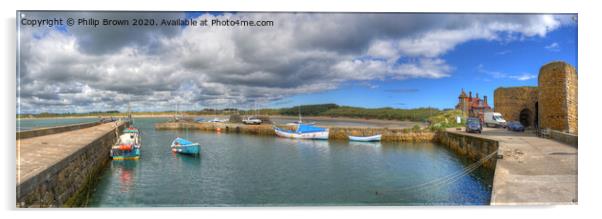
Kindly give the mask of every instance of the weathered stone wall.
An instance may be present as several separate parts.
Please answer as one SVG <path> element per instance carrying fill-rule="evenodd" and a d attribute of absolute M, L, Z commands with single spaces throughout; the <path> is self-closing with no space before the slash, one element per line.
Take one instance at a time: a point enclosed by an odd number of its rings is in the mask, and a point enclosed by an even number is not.
<path fill-rule="evenodd" d="M 427 131 L 419 132 L 414 132 L 409 129 L 393 128 L 375 128 L 353 127 L 329 127 L 329 139 L 338 140 L 348 140 L 348 135 L 365 136 L 369 136 L 378 134 L 382 134 L 382 141 L 403 142 L 431 142 L 435 137 L 435 133 Z M 250 125 L 231 123 L 203 123 L 181 122 L 166 122 L 154 124 L 156 129 L 182 129 L 197 130 L 217 132 L 217 131 L 229 133 L 236 133 L 258 135 L 276 136 L 272 125 Z M 280 127 L 284 129 L 288 127 Z"/>
<path fill-rule="evenodd" d="M 117 136 L 113 130 L 100 137 L 80 150 L 72 154 L 61 161 L 48 168 L 44 171 L 28 180 L 17 185 L 17 207 L 49 207 L 78 206 L 85 205 L 86 200 L 89 195 L 90 188 L 98 174 L 106 165 L 109 160 L 109 151 Z M 122 123 L 118 128 L 122 130 L 126 123 Z"/>
<path fill-rule="evenodd" d="M 98 125 L 101 123 L 99 122 L 93 122 L 89 123 L 84 123 L 54 127 L 44 128 L 39 128 L 31 130 L 21 131 L 17 132 L 17 139 L 31 138 L 34 137 L 53 134 L 70 131 L 80 129 L 86 128 Z"/>
<path fill-rule="evenodd" d="M 437 135 L 437 142 L 443 144 L 462 157 L 469 159 L 472 163 L 480 160 L 484 158 L 493 153 L 497 153 L 499 142 L 494 140 L 488 139 L 466 134 L 455 133 L 451 132 L 442 132 Z M 495 154 L 494 157 L 488 160 L 483 163 L 483 167 L 484 167 L 490 170 L 495 170 L 495 166 L 497 161 Z"/>
<path fill-rule="evenodd" d="M 552 62 L 541 67 L 538 80 L 539 86 L 539 111 L 540 127 L 545 128 L 572 133 L 577 133 L 577 73 L 574 67 L 564 62 Z"/>
<path fill-rule="evenodd" d="M 535 113 L 537 113 L 535 108 L 535 104 L 538 99 L 538 87 L 511 87 L 507 88 L 501 87 L 494 90 L 494 111 L 501 113 L 504 118 L 508 121 L 519 121 L 520 114 L 522 110 L 526 109 L 530 110 L 531 114 L 529 120 L 531 125 L 535 125 Z"/>

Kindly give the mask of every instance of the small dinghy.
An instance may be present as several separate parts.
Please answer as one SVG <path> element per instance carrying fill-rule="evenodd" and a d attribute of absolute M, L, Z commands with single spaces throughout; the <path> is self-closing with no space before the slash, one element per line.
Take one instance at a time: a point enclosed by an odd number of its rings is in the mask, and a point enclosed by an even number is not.
<path fill-rule="evenodd" d="M 380 134 L 378 135 L 368 136 L 362 137 L 364 136 L 352 136 L 350 135 L 348 136 L 350 141 L 370 142 L 382 141 L 381 140 L 382 135 Z"/>
<path fill-rule="evenodd" d="M 198 155 L 200 152 L 200 147 L 199 143 L 194 143 L 182 138 L 177 137 L 172 143 L 171 146 L 172 151 L 177 153 L 193 155 Z"/>

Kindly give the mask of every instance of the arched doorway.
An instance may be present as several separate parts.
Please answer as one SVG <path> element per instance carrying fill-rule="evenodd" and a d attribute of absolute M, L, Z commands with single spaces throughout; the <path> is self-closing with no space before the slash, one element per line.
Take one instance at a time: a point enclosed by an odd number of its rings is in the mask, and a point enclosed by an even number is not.
<path fill-rule="evenodd" d="M 527 127 L 531 126 L 531 121 L 530 121 L 532 113 L 531 110 L 524 108 L 520 113 L 519 118 L 519 122 L 525 127 Z"/>
<path fill-rule="evenodd" d="M 539 128 L 539 117 L 538 119 L 539 111 L 538 102 L 535 102 L 535 106 L 534 119 L 534 124 L 533 124 L 536 129 Z"/>

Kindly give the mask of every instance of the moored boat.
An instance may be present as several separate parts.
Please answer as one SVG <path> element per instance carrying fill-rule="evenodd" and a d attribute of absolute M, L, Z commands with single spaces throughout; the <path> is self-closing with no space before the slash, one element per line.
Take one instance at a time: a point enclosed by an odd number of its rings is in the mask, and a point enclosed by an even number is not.
<path fill-rule="evenodd" d="M 134 127 L 129 127 L 124 130 L 122 135 L 120 135 L 116 144 L 112 146 L 110 153 L 110 157 L 114 160 L 137 160 L 140 158 L 140 154 L 141 140 L 140 133 L 138 129 Z"/>
<path fill-rule="evenodd" d="M 328 140 L 329 132 L 328 128 L 317 127 L 309 124 L 300 123 L 294 130 L 282 129 L 274 126 L 274 129 L 277 136 L 288 138 L 304 139 Z"/>
<path fill-rule="evenodd" d="M 178 137 L 172 142 L 171 146 L 171 150 L 174 152 L 184 154 L 196 155 L 200 154 L 200 147 L 199 143 L 194 143 L 185 139 Z"/>
<path fill-rule="evenodd" d="M 379 134 L 379 135 L 367 136 L 353 136 L 349 135 L 348 137 L 350 141 L 370 142 L 381 141 L 382 134 Z"/>

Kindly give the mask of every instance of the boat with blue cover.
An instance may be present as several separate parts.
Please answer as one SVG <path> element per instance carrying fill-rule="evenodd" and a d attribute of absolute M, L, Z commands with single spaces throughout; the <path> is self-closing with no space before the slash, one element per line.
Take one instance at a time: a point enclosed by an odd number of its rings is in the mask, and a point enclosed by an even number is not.
<path fill-rule="evenodd" d="M 174 139 L 171 145 L 171 148 L 173 152 L 179 153 L 183 154 L 196 155 L 200 154 L 200 147 L 199 143 L 195 143 L 179 137 L 175 138 L 177 139 Z"/>
<path fill-rule="evenodd" d="M 301 123 L 296 126 L 294 130 L 283 129 L 275 126 L 274 127 L 275 132 L 277 136 L 288 138 L 305 139 L 328 140 L 329 132 L 328 128 L 323 128 L 312 125 Z"/>

